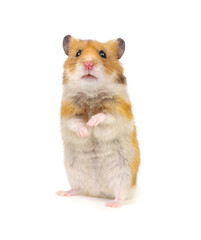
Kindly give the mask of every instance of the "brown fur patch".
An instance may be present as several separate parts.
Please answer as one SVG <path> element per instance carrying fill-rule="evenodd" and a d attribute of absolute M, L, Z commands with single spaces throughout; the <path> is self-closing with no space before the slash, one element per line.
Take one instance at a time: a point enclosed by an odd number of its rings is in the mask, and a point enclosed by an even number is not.
<path fill-rule="evenodd" d="M 117 82 L 124 84 L 126 83 L 126 79 L 125 76 L 121 75 L 117 78 Z"/>
<path fill-rule="evenodd" d="M 61 117 L 66 117 L 74 115 L 72 116 L 79 118 L 80 118 L 87 122 L 90 118 L 92 116 L 96 114 L 101 112 L 105 113 L 109 113 L 115 115 L 120 115 L 125 117 L 129 120 L 131 120 L 133 116 L 132 117 L 131 105 L 128 103 L 122 98 L 117 96 L 111 96 L 106 92 L 101 93 L 95 97 L 92 98 L 83 93 L 80 92 L 80 93 L 70 99 L 66 102 L 62 104 L 61 111 Z"/>

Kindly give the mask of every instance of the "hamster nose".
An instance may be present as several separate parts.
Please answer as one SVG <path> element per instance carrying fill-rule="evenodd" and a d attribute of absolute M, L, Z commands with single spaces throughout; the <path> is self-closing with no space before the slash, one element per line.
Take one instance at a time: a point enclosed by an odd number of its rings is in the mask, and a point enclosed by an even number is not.
<path fill-rule="evenodd" d="M 84 65 L 86 70 L 92 70 L 94 65 L 93 61 L 89 60 L 85 61 Z"/>

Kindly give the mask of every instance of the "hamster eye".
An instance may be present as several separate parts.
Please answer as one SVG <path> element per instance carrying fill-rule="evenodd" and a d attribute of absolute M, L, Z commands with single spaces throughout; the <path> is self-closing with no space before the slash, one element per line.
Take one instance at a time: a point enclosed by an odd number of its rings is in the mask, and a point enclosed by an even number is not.
<path fill-rule="evenodd" d="M 82 51 L 80 50 L 76 53 L 76 57 L 79 57 L 80 56 Z"/>
<path fill-rule="evenodd" d="M 102 58 L 106 58 L 106 54 L 102 49 L 100 52 L 99 50 L 99 54 Z"/>

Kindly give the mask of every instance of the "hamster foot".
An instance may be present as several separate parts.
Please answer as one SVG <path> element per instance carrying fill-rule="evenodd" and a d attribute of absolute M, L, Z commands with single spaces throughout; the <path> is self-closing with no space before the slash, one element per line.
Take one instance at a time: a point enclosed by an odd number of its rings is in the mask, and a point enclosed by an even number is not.
<path fill-rule="evenodd" d="M 68 191 L 59 190 L 61 191 L 56 192 L 56 195 L 61 196 L 67 196 L 67 197 L 76 195 L 78 191 L 77 189 L 72 189 Z"/>
<path fill-rule="evenodd" d="M 118 199 L 113 199 L 115 200 L 106 203 L 105 205 L 106 207 L 117 208 L 121 206 L 121 201 Z"/>

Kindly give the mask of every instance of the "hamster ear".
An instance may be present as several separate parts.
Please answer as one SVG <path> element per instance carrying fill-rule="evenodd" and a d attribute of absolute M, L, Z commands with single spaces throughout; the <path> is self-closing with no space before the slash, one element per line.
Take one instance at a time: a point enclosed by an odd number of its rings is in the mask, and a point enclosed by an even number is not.
<path fill-rule="evenodd" d="M 119 38 L 117 39 L 118 43 L 118 47 L 117 54 L 118 59 L 120 59 L 124 53 L 125 49 L 125 41 L 123 39 Z"/>
<path fill-rule="evenodd" d="M 67 56 L 69 53 L 69 47 L 70 39 L 72 38 L 71 35 L 68 35 L 64 37 L 63 42 L 63 47 L 64 51 L 66 54 Z"/>

